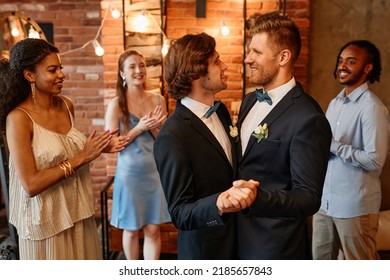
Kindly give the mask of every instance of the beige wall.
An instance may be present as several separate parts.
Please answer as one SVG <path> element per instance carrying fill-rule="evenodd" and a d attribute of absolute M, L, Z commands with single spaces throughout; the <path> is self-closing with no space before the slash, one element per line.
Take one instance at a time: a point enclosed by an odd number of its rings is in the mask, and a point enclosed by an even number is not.
<path fill-rule="evenodd" d="M 309 82 L 311 94 L 317 99 L 321 106 L 325 109 L 332 97 L 336 95 L 341 88 L 337 81 L 333 77 L 333 71 L 339 49 L 348 41 L 358 39 L 366 39 L 371 41 L 377 45 L 381 52 L 382 66 L 381 83 L 371 86 L 375 93 L 388 105 L 390 104 L 390 46 L 389 42 L 390 36 L 390 0 L 311 0 L 311 20 L 310 43 Z"/>
<path fill-rule="evenodd" d="M 390 0 L 311 0 L 311 29 L 310 34 L 309 85 L 310 93 L 320 104 L 325 111 L 330 101 L 342 88 L 333 77 L 333 72 L 338 52 L 341 47 L 348 41 L 358 39 L 364 39 L 372 41 L 381 50 L 382 71 L 380 83 L 375 83 L 371 88 L 381 99 L 390 110 L 390 10 Z M 384 189 L 383 196 L 384 200 L 383 207 L 390 209 L 390 161 L 389 156 L 385 167 L 382 172 L 382 184 Z"/>

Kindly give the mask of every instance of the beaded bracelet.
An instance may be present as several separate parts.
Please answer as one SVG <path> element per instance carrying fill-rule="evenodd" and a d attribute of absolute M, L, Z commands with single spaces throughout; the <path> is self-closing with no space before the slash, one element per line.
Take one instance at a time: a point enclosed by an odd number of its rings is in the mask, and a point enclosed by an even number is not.
<path fill-rule="evenodd" d="M 70 161 L 64 161 L 64 162 L 59 164 L 59 167 L 64 171 L 65 177 L 66 178 L 73 175 L 75 172 L 72 167 L 70 163 L 68 162 Z"/>

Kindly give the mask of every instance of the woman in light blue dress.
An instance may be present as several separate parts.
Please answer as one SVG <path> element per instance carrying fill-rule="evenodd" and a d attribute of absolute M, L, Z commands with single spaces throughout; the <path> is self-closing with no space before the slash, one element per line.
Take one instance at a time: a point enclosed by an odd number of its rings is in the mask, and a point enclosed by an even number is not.
<path fill-rule="evenodd" d="M 110 223 L 117 228 L 123 229 L 122 243 L 124 252 L 127 259 L 139 259 L 139 229 L 144 232 L 144 242 L 143 249 L 144 259 L 159 259 L 161 247 L 160 224 L 170 222 L 170 218 L 155 162 L 153 154 L 154 139 L 166 118 L 167 114 L 165 103 L 165 99 L 162 95 L 144 91 L 144 85 L 146 78 L 146 63 L 144 58 L 138 51 L 130 50 L 123 53 L 119 58 L 118 65 L 117 96 L 113 98 L 108 105 L 105 120 L 107 129 L 120 127 L 120 134 L 130 136 L 131 142 L 118 156 L 114 184 L 112 212 Z"/>

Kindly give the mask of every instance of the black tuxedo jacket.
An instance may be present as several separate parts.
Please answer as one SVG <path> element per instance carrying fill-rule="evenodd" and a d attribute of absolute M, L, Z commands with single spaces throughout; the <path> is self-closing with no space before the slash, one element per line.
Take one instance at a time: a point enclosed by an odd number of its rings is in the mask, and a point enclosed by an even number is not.
<path fill-rule="evenodd" d="M 236 253 L 237 246 L 236 242 L 235 219 L 236 215 L 230 214 L 219 216 L 216 206 L 216 200 L 218 195 L 232 186 L 234 175 L 234 170 L 218 141 L 203 122 L 187 108 L 178 101 L 174 112 L 167 120 L 160 131 L 154 145 L 154 156 L 167 202 L 172 221 L 179 231 L 178 236 L 178 259 L 232 259 L 237 258 Z M 223 125 L 230 140 L 229 129 L 231 118 L 225 105 L 221 104 L 216 112 Z M 232 153 L 236 163 L 236 152 L 232 141 Z"/>
<path fill-rule="evenodd" d="M 259 180 L 260 184 L 255 202 L 248 211 L 244 211 L 237 216 L 238 227 L 238 253 L 240 259 L 310 259 L 310 250 L 307 229 L 306 218 L 316 213 L 320 206 L 323 186 L 328 162 L 332 134 L 329 124 L 322 110 L 316 101 L 304 92 L 300 84 L 297 84 L 272 110 L 260 124 L 268 123 L 269 137 L 257 143 L 255 137 L 251 136 L 246 149 L 242 155 L 240 143 L 238 154 L 238 178 Z M 241 124 L 254 104 L 257 100 L 254 91 L 244 98 L 241 106 L 237 124 L 240 130 Z"/>

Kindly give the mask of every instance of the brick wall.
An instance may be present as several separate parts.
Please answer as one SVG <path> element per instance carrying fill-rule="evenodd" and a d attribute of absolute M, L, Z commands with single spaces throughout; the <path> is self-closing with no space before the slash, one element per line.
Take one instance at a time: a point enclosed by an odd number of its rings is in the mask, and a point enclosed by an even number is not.
<path fill-rule="evenodd" d="M 76 125 L 87 136 L 94 128 L 101 132 L 104 128 L 104 113 L 106 104 L 115 94 L 117 63 L 118 56 L 123 50 L 123 18 L 113 19 L 109 13 L 105 20 L 99 39 L 106 52 L 103 57 L 96 57 L 93 47 L 89 45 L 82 49 L 62 55 L 66 80 L 63 94 L 69 96 L 75 101 Z M 188 33 L 206 32 L 217 39 L 217 48 L 223 61 L 227 64 L 228 88 L 217 96 L 229 106 L 232 101 L 240 101 L 242 94 L 243 25 L 243 0 L 206 0 L 206 18 L 196 18 L 196 0 L 167 0 L 167 23 L 166 34 L 171 39 L 177 38 Z M 111 5 L 122 11 L 122 0 L 111 1 L 89 0 L 59 0 L 53 3 L 47 0 L 35 1 L 13 1 L 10 5 L 8 0 L 0 0 L 0 11 L 22 11 L 39 23 L 51 22 L 54 26 L 54 43 L 59 48 L 61 53 L 78 49 L 94 38 L 101 24 L 107 8 Z M 300 58 L 296 67 L 295 77 L 307 88 L 308 45 L 310 6 L 309 0 L 288 0 L 286 8 L 287 14 L 295 19 L 301 31 L 303 46 Z M 107 182 L 107 176 L 115 174 L 116 155 L 103 155 L 91 164 L 94 188 L 98 199 L 99 192 Z M 248 15 L 255 12 L 264 13 L 276 10 L 278 1 L 264 0 L 247 0 Z M 230 28 L 230 34 L 227 38 L 220 35 L 220 30 L 222 18 Z M 174 100 L 169 101 L 169 111 L 174 110 Z"/>
<path fill-rule="evenodd" d="M 217 50 L 220 54 L 221 60 L 227 64 L 228 68 L 226 72 L 228 80 L 228 88 L 222 92 L 218 93 L 217 97 L 223 100 L 229 108 L 232 101 L 240 100 L 242 96 L 242 76 L 243 70 L 242 63 L 243 59 L 244 25 L 243 13 L 244 1 L 240 0 L 206 0 L 206 18 L 196 18 L 196 0 L 167 0 L 167 27 L 166 32 L 168 37 L 172 39 L 180 37 L 188 33 L 194 33 L 205 32 L 216 38 L 217 44 Z M 298 0 L 296 1 L 288 0 L 286 6 L 286 14 L 294 18 L 301 31 L 303 46 L 299 61 L 297 62 L 295 72 L 296 77 L 307 89 L 308 42 L 309 26 L 309 11 L 310 5 L 309 0 Z M 271 0 L 246 0 L 246 4 L 247 16 L 257 13 L 263 14 L 277 10 L 279 1 Z M 229 26 L 230 30 L 229 36 L 225 37 L 221 35 L 220 30 L 222 19 Z M 170 102 L 171 107 L 174 102 Z"/>

